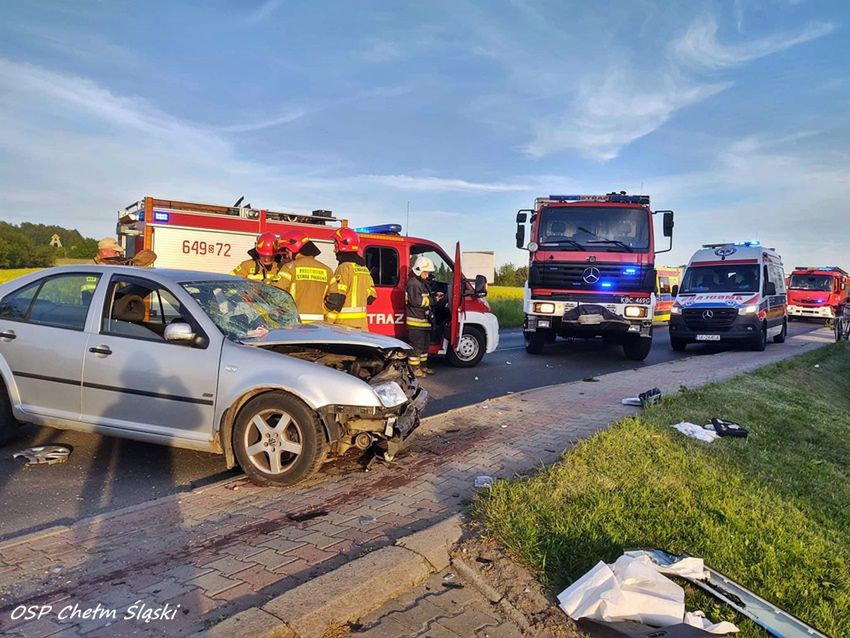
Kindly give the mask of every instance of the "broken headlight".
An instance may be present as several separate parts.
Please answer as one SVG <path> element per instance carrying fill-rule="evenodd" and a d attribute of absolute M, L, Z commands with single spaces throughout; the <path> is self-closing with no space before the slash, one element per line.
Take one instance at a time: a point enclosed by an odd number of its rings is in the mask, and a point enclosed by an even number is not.
<path fill-rule="evenodd" d="M 398 406 L 406 402 L 408 399 L 404 392 L 398 383 L 391 381 L 374 385 L 372 388 L 383 406 L 389 408 Z"/>

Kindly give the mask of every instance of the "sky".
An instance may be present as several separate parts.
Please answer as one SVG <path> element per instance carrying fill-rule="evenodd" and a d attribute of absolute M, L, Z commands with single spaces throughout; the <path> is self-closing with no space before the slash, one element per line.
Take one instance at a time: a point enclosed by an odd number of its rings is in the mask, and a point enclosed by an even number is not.
<path fill-rule="evenodd" d="M 645 193 L 654 207 L 677 212 L 673 252 L 658 257 L 658 264 L 683 264 L 702 243 L 756 239 L 779 250 L 786 264 L 839 264 L 850 270 L 850 117 L 850 3 L 843 0 L 613 1 L 450 0 L 406 1 L 197 0 L 144 2 L 8 0 L 0 8 L 0 219 L 13 223 L 29 221 L 64 225 L 96 238 L 114 233 L 118 210 L 146 196 L 229 205 L 242 195 L 257 209 L 305 211 L 328 208 L 354 225 L 401 222 L 411 234 L 439 241 L 449 251 L 458 239 L 465 250 L 496 250 L 497 262 L 524 263 L 528 254 L 514 248 L 515 212 L 548 194 Z"/>

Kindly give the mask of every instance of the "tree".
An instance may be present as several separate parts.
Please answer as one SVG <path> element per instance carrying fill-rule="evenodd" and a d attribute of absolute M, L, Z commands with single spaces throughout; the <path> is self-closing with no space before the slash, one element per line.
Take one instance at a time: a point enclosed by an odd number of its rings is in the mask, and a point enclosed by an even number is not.
<path fill-rule="evenodd" d="M 511 263 L 505 263 L 498 268 L 496 272 L 494 284 L 501 286 L 516 286 L 516 275 L 517 267 Z"/>
<path fill-rule="evenodd" d="M 49 245 L 35 245 L 19 228 L 4 222 L 0 222 L 0 268 L 9 269 L 16 268 L 47 267 L 53 265 L 56 256 L 53 248 Z"/>

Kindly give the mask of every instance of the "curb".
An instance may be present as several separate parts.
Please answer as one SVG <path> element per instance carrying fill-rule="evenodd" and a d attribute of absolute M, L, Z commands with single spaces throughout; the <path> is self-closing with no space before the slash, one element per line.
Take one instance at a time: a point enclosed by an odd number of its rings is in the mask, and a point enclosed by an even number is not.
<path fill-rule="evenodd" d="M 443 570 L 451 564 L 450 552 L 462 536 L 461 515 L 454 515 L 424 530 L 399 539 L 395 544 L 377 550 L 290 590 L 258 607 L 254 607 L 239 613 L 206 630 L 194 634 L 192 638 L 227 638 L 236 635 L 258 638 L 321 638 L 328 630 L 361 617 L 422 582 L 432 574 Z"/>

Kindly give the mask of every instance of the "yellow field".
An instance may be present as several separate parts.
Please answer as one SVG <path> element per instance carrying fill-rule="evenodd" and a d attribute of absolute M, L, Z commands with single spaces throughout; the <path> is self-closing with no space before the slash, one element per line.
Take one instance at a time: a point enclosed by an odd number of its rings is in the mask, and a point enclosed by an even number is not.
<path fill-rule="evenodd" d="M 40 270 L 40 268 L 24 268 L 22 269 L 0 269 L 0 284 L 5 283 L 21 276 Z"/>
<path fill-rule="evenodd" d="M 519 300 L 523 300 L 523 288 L 519 287 L 497 286 L 488 285 L 487 290 L 487 298 L 491 300 L 514 299 Z"/>

